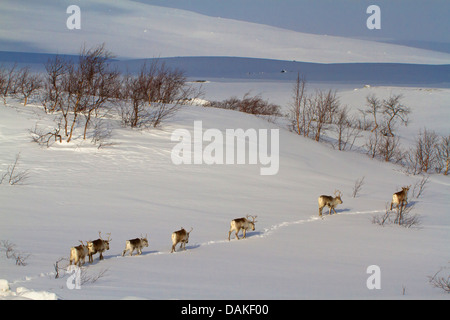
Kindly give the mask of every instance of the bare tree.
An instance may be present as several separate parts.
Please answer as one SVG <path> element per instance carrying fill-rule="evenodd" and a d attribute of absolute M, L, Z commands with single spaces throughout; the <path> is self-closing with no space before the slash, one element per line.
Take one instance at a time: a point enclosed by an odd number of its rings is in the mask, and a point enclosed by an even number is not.
<path fill-rule="evenodd" d="M 380 226 L 384 226 L 388 224 L 392 224 L 392 221 L 391 216 L 392 212 L 389 208 L 389 202 L 388 202 L 385 207 L 385 211 L 383 215 L 376 215 L 372 217 L 372 223 Z"/>
<path fill-rule="evenodd" d="M 383 100 L 382 105 L 382 112 L 385 117 L 385 127 L 382 133 L 387 136 L 394 137 L 394 128 L 395 124 L 399 121 L 406 126 L 408 123 L 408 115 L 412 112 L 409 108 L 401 104 L 400 101 L 403 97 L 402 95 L 395 95 Z"/>
<path fill-rule="evenodd" d="M 8 167 L 7 172 L 0 177 L 0 185 L 3 181 L 7 180 L 10 185 L 19 185 L 24 183 L 27 178 L 28 178 L 29 174 L 28 170 L 23 171 L 18 169 L 19 166 L 20 154 L 19 152 L 16 156 L 14 163 Z"/>
<path fill-rule="evenodd" d="M 402 227 L 406 228 L 419 227 L 421 223 L 420 215 L 413 213 L 414 208 L 413 204 L 407 206 L 405 205 L 400 206 L 394 211 L 389 209 L 389 202 L 386 205 L 385 213 L 382 215 L 377 215 L 372 217 L 372 223 L 382 226 L 393 224 L 396 224 Z"/>
<path fill-rule="evenodd" d="M 359 192 L 361 191 L 362 187 L 364 184 L 365 177 L 364 176 L 356 180 L 353 188 L 352 195 L 353 198 L 356 198 Z"/>
<path fill-rule="evenodd" d="M 365 146 L 367 150 L 367 154 L 372 158 L 379 158 L 387 162 L 401 163 L 404 159 L 406 154 L 402 149 L 400 143 L 400 139 L 397 137 L 386 136 L 382 134 L 377 130 L 370 134 L 370 136 L 366 142 Z"/>
<path fill-rule="evenodd" d="M 31 72 L 29 67 L 25 67 L 20 69 L 17 75 L 16 83 L 17 87 L 17 91 L 21 94 L 24 100 L 24 106 L 26 106 L 29 98 L 33 93 L 42 87 L 41 78 L 40 74 L 32 73 Z"/>
<path fill-rule="evenodd" d="M 408 205 L 402 205 L 398 207 L 397 212 L 396 219 L 395 217 L 394 223 L 398 224 L 400 226 L 407 228 L 415 227 L 419 227 L 421 223 L 421 219 L 419 215 L 414 213 L 413 212 L 415 205 L 416 204 L 410 204 Z"/>
<path fill-rule="evenodd" d="M 365 144 L 365 146 L 367 150 L 367 154 L 373 159 L 377 157 L 378 156 L 379 146 L 381 142 L 381 134 L 377 131 L 373 131 L 370 135 L 368 139 Z"/>
<path fill-rule="evenodd" d="M 6 104 L 5 95 L 4 97 L 4 92 L 7 82 L 7 73 L 3 66 L 0 66 L 0 95 L 1 93 L 4 99 L 4 103 Z"/>
<path fill-rule="evenodd" d="M 60 103 L 60 109 L 62 112 L 63 117 L 65 121 L 65 133 L 68 143 L 71 141 L 78 118 L 87 103 L 88 96 L 87 95 L 87 84 L 86 80 L 83 76 L 82 70 L 73 64 L 70 64 L 67 69 L 67 74 L 65 75 L 64 84 L 65 98 Z"/>
<path fill-rule="evenodd" d="M 440 276 L 441 272 L 447 268 L 442 268 L 437 272 L 433 275 L 434 276 L 429 277 L 429 281 L 432 286 L 436 288 L 440 289 L 447 293 L 450 293 L 450 274 L 446 276 Z"/>
<path fill-rule="evenodd" d="M 61 144 L 62 140 L 62 137 L 60 133 L 61 129 L 61 124 L 60 122 L 58 128 L 53 129 L 53 131 L 45 131 L 41 129 L 39 129 L 35 124 L 35 128 L 30 130 L 30 132 L 33 142 L 35 142 L 42 146 L 46 144 L 47 148 L 54 142 L 59 141 Z"/>
<path fill-rule="evenodd" d="M 429 176 L 424 176 L 421 180 L 415 183 L 413 189 L 413 197 L 414 197 L 418 199 L 424 192 L 426 188 L 426 186 L 429 181 Z"/>
<path fill-rule="evenodd" d="M 339 102 L 335 92 L 331 91 L 325 92 L 318 90 L 312 99 L 312 105 L 315 122 L 315 126 L 314 131 L 315 131 L 314 138 L 315 141 L 319 142 L 321 137 L 324 133 L 327 128 L 328 124 L 332 123 L 334 115 L 339 106 Z"/>
<path fill-rule="evenodd" d="M 426 127 L 424 130 L 419 132 L 419 136 L 416 138 L 415 145 L 413 151 L 413 155 L 415 158 L 416 163 L 418 167 L 419 173 L 423 172 L 428 173 L 431 169 L 435 168 L 438 160 L 438 145 L 439 141 L 438 136 L 434 131 L 427 130 Z"/>
<path fill-rule="evenodd" d="M 344 151 L 345 150 L 351 150 L 357 138 L 360 137 L 360 130 L 355 122 L 357 122 L 354 118 L 350 117 L 349 112 L 347 107 L 341 107 L 343 108 L 338 108 L 334 117 L 335 124 L 334 129 L 337 135 L 337 143 L 338 150 Z"/>
<path fill-rule="evenodd" d="M 20 252 L 19 252 L 15 249 L 16 245 L 7 240 L 3 240 L 1 241 L 0 242 L 0 250 L 5 252 L 7 258 L 15 260 L 16 265 L 21 266 L 25 266 L 27 265 L 26 261 L 31 255 L 32 254 L 27 254 Z"/>
<path fill-rule="evenodd" d="M 305 115 L 306 93 L 306 81 L 304 76 L 298 73 L 296 83 L 294 87 L 293 103 L 290 110 L 292 122 L 292 126 L 295 132 L 300 136 L 304 130 L 305 126 Z"/>
<path fill-rule="evenodd" d="M 59 56 L 55 56 L 54 58 L 50 59 L 45 63 L 46 75 L 43 82 L 43 94 L 41 98 L 41 102 L 43 105 L 46 112 L 54 112 L 57 108 L 61 98 L 62 98 L 63 92 L 62 80 L 67 70 L 67 63 L 64 59 Z"/>
<path fill-rule="evenodd" d="M 438 161 L 437 160 L 439 171 L 443 171 L 443 175 L 448 175 L 450 160 L 450 135 L 446 136 L 442 136 L 440 142 L 437 147 Z"/>
<path fill-rule="evenodd" d="M 371 129 L 372 127 L 373 129 L 374 124 L 372 120 L 368 120 L 367 117 L 368 114 L 366 110 L 358 109 L 359 113 L 361 116 L 360 117 L 356 117 L 356 124 L 358 129 L 362 131 L 366 131 Z"/>
<path fill-rule="evenodd" d="M 374 128 L 370 131 L 372 132 L 376 131 L 378 128 L 377 116 L 382 106 L 381 101 L 374 95 L 370 95 L 366 97 L 367 104 L 367 108 L 365 111 L 366 114 L 371 114 L 374 120 Z"/>
<path fill-rule="evenodd" d="M 12 243 L 8 240 L 4 240 L 0 241 L 0 250 L 4 251 L 7 258 L 9 259 L 13 257 L 16 245 Z"/>
<path fill-rule="evenodd" d="M 113 55 L 106 49 L 104 44 L 88 49 L 85 47 L 81 48 L 77 65 L 72 61 L 66 60 L 59 57 L 49 60 L 45 66 L 47 73 L 42 100 L 45 107 L 48 112 L 60 111 L 64 124 L 64 133 L 68 143 L 73 139 L 74 130 L 83 114 L 85 120 L 83 138 L 86 139 L 86 133 L 93 115 L 97 116 L 100 110 L 109 101 L 116 97 L 119 90 L 119 72 L 110 67 L 109 61 Z"/>
<path fill-rule="evenodd" d="M 86 133 L 93 115 L 98 117 L 100 110 L 104 109 L 105 105 L 115 98 L 120 88 L 120 72 L 116 69 L 111 69 L 107 61 L 111 56 L 111 54 L 105 50 L 103 46 L 92 51 L 88 51 L 83 57 L 87 65 L 88 71 L 91 76 L 87 85 L 87 92 L 88 100 L 81 112 L 85 117 L 85 121 L 83 138 L 86 139 Z"/>
<path fill-rule="evenodd" d="M 6 97 L 11 93 L 15 92 L 15 88 L 14 88 L 16 81 L 17 74 L 16 72 L 17 64 L 14 64 L 13 66 L 8 69 L 6 68 L 1 70 L 0 73 L 0 93 L 3 97 L 4 104 L 6 104 Z"/>
<path fill-rule="evenodd" d="M 120 73 L 116 70 L 112 70 L 109 64 L 109 60 L 113 57 L 112 53 L 105 48 L 105 43 L 96 47 L 90 49 L 82 48 L 79 58 L 78 70 L 75 71 L 76 80 L 79 84 L 75 86 L 75 93 L 76 101 L 73 108 L 74 112 L 78 111 L 85 116 L 85 121 L 83 139 L 86 139 L 86 133 L 93 113 L 98 114 L 99 110 L 109 101 L 114 97 L 119 87 L 118 81 Z M 72 125 L 71 135 L 73 131 L 73 123 Z M 70 141 L 71 136 L 70 134 L 68 141 Z"/>
<path fill-rule="evenodd" d="M 377 154 L 386 162 L 391 162 L 400 163 L 404 158 L 404 151 L 402 151 L 400 144 L 400 140 L 398 137 L 390 136 L 382 136 L 378 145 Z"/>
<path fill-rule="evenodd" d="M 160 64 L 158 60 L 154 60 L 151 65 L 143 64 L 138 74 L 134 75 L 129 74 L 125 76 L 121 90 L 121 94 L 123 99 L 119 107 L 119 111 L 122 117 L 122 124 L 134 127 L 157 127 L 164 121 L 173 116 L 179 109 L 183 103 L 197 94 L 193 87 L 186 85 L 186 78 L 181 70 L 167 68 L 164 64 Z"/>

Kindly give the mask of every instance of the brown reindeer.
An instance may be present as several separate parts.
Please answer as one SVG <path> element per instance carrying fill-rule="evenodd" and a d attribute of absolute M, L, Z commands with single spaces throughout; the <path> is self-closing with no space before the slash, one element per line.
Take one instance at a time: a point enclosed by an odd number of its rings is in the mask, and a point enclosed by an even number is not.
<path fill-rule="evenodd" d="M 130 256 L 132 256 L 133 251 L 136 250 L 138 255 L 141 255 L 143 247 L 149 247 L 147 234 L 144 238 L 141 234 L 141 238 L 138 238 L 126 241 L 126 247 L 124 251 L 123 252 L 122 256 L 124 256 L 128 250 L 130 252 Z"/>
<path fill-rule="evenodd" d="M 230 236 L 233 231 L 235 231 L 235 236 L 239 241 L 240 239 L 238 235 L 238 234 L 240 230 L 243 230 L 243 237 L 245 240 L 246 236 L 246 231 L 251 228 L 253 232 L 255 229 L 256 218 L 257 216 L 252 217 L 254 216 L 247 215 L 246 218 L 240 218 L 232 220 L 230 224 L 230 229 L 228 235 L 228 239 L 230 242 Z M 252 221 L 249 220 L 249 218 L 252 218 Z"/>
<path fill-rule="evenodd" d="M 80 267 L 85 264 L 85 259 L 89 252 L 87 246 L 80 240 L 81 245 L 74 247 L 71 248 L 70 255 L 70 265 L 75 264 L 73 265 L 77 265 Z"/>
<path fill-rule="evenodd" d="M 189 241 L 189 236 L 193 229 L 191 226 L 191 230 L 188 232 L 183 228 L 180 230 L 173 232 L 171 237 L 172 241 L 172 248 L 171 253 L 175 252 L 176 251 L 175 248 L 178 243 L 182 243 L 180 245 L 180 249 L 184 247 L 184 250 L 186 250 L 186 243 L 190 242 Z"/>
<path fill-rule="evenodd" d="M 398 209 L 402 208 L 408 204 L 407 199 L 407 195 L 409 190 L 411 186 L 406 186 L 408 187 L 402 187 L 402 191 L 398 192 L 393 194 L 390 210 L 392 210 L 393 206 L 396 205 Z"/>
<path fill-rule="evenodd" d="M 107 250 L 109 250 L 109 243 L 113 240 L 111 239 L 110 238 L 110 233 L 106 234 L 108 235 L 108 239 L 107 240 L 103 240 L 101 236 L 101 232 L 99 230 L 99 239 L 93 241 L 89 241 L 87 242 L 87 246 L 89 250 L 89 262 L 92 263 L 93 261 L 93 255 L 97 253 L 101 253 L 100 254 L 99 260 L 103 260 L 103 252 Z"/>
<path fill-rule="evenodd" d="M 331 211 L 332 209 L 336 215 L 335 207 L 339 204 L 342 204 L 343 202 L 341 198 L 342 197 L 342 193 L 338 190 L 337 189 L 334 193 L 335 197 L 330 196 L 322 195 L 318 198 L 319 212 L 319 216 L 322 217 L 322 211 L 325 206 L 329 206 L 329 215 L 331 215 Z"/>

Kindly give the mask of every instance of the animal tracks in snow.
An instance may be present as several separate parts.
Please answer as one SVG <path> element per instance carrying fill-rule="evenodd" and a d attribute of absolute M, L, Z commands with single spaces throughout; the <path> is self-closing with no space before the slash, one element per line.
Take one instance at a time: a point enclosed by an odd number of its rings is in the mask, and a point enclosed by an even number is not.
<path fill-rule="evenodd" d="M 249 238 L 264 238 L 269 236 L 278 230 L 286 227 L 318 221 L 325 220 L 328 216 L 321 218 L 318 216 L 311 216 L 310 218 L 297 220 L 288 222 L 284 222 L 273 225 L 269 227 L 265 228 L 256 235 L 252 236 L 249 232 Z M 381 213 L 385 210 L 372 210 L 370 211 L 347 211 L 338 213 L 337 216 L 342 215 L 357 215 L 368 214 Z M 215 241 L 210 241 L 194 245 L 193 248 L 197 248 L 197 247 L 214 245 L 217 244 L 228 243 L 231 241 L 225 240 L 217 240 Z"/>
<path fill-rule="evenodd" d="M 384 212 L 384 210 L 358 211 L 352 211 L 348 211 L 340 212 L 336 215 L 329 216 L 325 215 L 322 219 L 318 216 L 311 216 L 309 218 L 291 221 L 281 222 L 265 228 L 260 231 L 252 232 L 248 232 L 248 238 L 253 239 L 270 237 L 275 232 L 281 229 L 296 225 L 305 224 L 328 219 L 335 216 L 344 215 L 358 215 L 380 213 Z M 169 249 L 161 251 L 155 250 L 141 253 L 143 255 L 135 255 L 132 257 L 127 256 L 123 257 L 121 254 L 109 256 L 105 256 L 105 260 L 107 261 L 112 258 L 123 259 L 133 258 L 133 259 L 137 258 L 154 257 L 162 255 L 170 255 Z M 213 240 L 201 243 L 197 243 L 187 246 L 187 251 L 195 249 L 201 247 L 212 246 L 230 243 L 227 238 L 222 240 Z M 28 276 L 19 280 L 12 282 L 12 284 L 17 284 L 29 282 L 45 277 L 52 278 L 55 276 L 55 272 L 48 272 L 33 276 Z M 186 251 L 177 251 L 177 253 L 182 253 Z"/>

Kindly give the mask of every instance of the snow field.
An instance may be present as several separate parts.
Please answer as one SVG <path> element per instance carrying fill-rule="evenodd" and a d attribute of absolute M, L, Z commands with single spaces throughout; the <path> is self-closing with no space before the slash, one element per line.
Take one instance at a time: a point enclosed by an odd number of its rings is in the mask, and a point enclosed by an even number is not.
<path fill-rule="evenodd" d="M 397 45 L 339 37 L 302 33 L 255 23 L 207 16 L 188 11 L 150 5 L 133 1 L 117 1 L 113 2 L 106 0 L 84 1 L 79 4 L 82 19 L 81 30 L 69 30 L 65 23 L 69 16 L 66 11 L 71 1 L 54 1 L 18 3 L 12 0 L 3 0 L 0 18 L 8 27 L 0 31 L 1 50 L 8 50 L 12 45 L 17 51 L 30 52 L 60 52 L 77 54 L 81 45 L 91 46 L 103 43 L 119 57 L 126 58 L 174 57 L 185 56 L 230 56 L 326 63 L 388 62 L 438 64 L 446 64 L 450 61 L 449 54 Z"/>
<path fill-rule="evenodd" d="M 193 129 L 194 120 L 203 120 L 204 130 L 211 128 L 277 128 L 274 124 L 253 116 L 230 111 L 196 107 L 183 108 L 171 122 L 159 130 L 137 131 L 121 128 L 116 120 L 109 120 L 115 128 L 111 141 L 116 145 L 99 150 L 89 143 L 56 144 L 48 149 L 32 144 L 27 131 L 37 123 L 50 126 L 53 122 L 37 107 L 31 106 L 24 108 L 12 100 L 9 107 L 1 106 L 2 118 L 0 125 L 1 149 L 0 170 L 4 170 L 14 159 L 16 153 L 21 152 L 21 168 L 31 170 L 26 186 L 0 185 L 1 220 L 0 238 L 16 243 L 18 250 L 32 254 L 26 267 L 18 267 L 4 257 L 0 258 L 1 278 L 7 279 L 13 293 L 21 286 L 37 291 L 52 292 L 62 299 L 116 299 L 130 297 L 157 299 L 290 299 L 315 298 L 446 298 L 440 292 L 430 286 L 427 279 L 448 262 L 447 249 L 450 240 L 448 206 L 449 185 L 445 177 L 432 175 L 425 196 L 417 201 L 417 209 L 424 221 L 421 229 L 407 230 L 395 227 L 382 228 L 371 224 L 371 215 L 383 212 L 386 203 L 398 187 L 415 181 L 420 178 L 406 176 L 394 165 L 370 160 L 363 154 L 335 151 L 328 146 L 298 137 L 284 130 L 280 130 L 280 170 L 277 176 L 259 176 L 259 166 L 242 165 L 220 166 L 191 165 L 176 166 L 171 163 L 170 153 L 175 143 L 170 141 L 171 133 L 178 128 Z M 68 275 L 54 280 L 53 263 L 62 257 L 68 258 L 70 247 L 78 244 L 78 240 L 92 240 L 97 238 L 99 230 L 112 236 L 111 249 L 104 254 L 105 260 L 84 265 L 83 269 L 90 277 L 107 270 L 97 282 L 83 284 L 80 290 L 68 290 L 66 283 Z M 255 232 L 247 232 L 247 240 L 227 240 L 229 221 L 247 214 L 258 215 Z M 336 188 L 342 190 L 344 203 L 337 208 L 338 215 L 318 217 L 317 196 L 324 193 L 332 194 Z M 186 251 L 169 254 L 171 245 L 170 234 L 181 227 L 194 228 Z M 149 247 L 138 257 L 120 257 L 127 239 L 134 238 L 148 233 Z M 382 272 L 382 289 L 378 291 L 367 290 L 367 266 L 378 264 Z M 354 181 L 364 175 L 366 181 L 360 196 L 354 199 L 350 197 Z M 422 108 L 428 96 L 422 96 L 423 100 L 417 99 L 418 108 Z"/>

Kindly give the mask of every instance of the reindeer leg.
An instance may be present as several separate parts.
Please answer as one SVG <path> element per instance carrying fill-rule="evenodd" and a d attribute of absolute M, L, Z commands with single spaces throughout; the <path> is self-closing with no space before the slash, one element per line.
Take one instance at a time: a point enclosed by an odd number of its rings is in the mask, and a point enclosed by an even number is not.
<path fill-rule="evenodd" d="M 246 229 L 243 229 L 243 239 L 247 238 L 246 237 Z"/>

